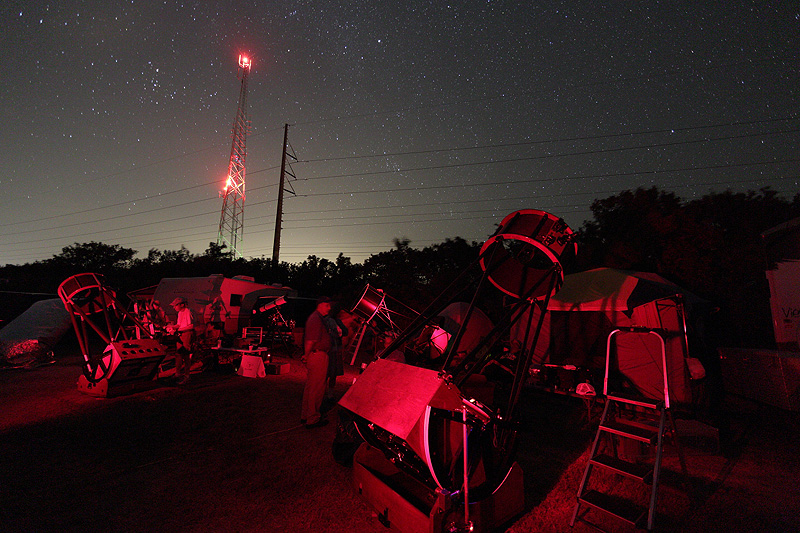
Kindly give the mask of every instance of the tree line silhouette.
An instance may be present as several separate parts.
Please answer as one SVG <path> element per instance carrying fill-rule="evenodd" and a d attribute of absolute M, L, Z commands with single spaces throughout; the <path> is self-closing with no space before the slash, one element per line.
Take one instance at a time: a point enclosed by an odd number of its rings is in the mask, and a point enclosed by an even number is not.
<path fill-rule="evenodd" d="M 768 267 L 761 236 L 764 231 L 800 216 L 800 193 L 788 200 L 767 187 L 758 191 L 712 193 L 686 202 L 673 193 L 653 187 L 630 190 L 592 202 L 593 217 L 577 229 L 578 256 L 574 265 L 565 265 L 567 273 L 605 266 L 620 269 L 657 273 L 711 303 L 710 331 L 719 345 L 747 347 L 774 347 L 769 301 L 769 289 L 765 273 Z M 38 297 L 55 296 L 58 285 L 69 276 L 83 272 L 101 273 L 119 295 L 156 284 L 163 278 L 205 276 L 213 274 L 250 276 L 259 283 L 288 285 L 304 296 L 329 295 L 346 305 L 354 303 L 367 283 L 400 300 L 412 309 L 422 310 L 478 257 L 482 243 L 469 242 L 458 236 L 418 249 L 409 240 L 396 238 L 392 249 L 372 255 L 359 264 L 340 253 L 335 261 L 311 255 L 301 263 L 277 263 L 265 258 L 236 259 L 222 246 L 212 243 L 202 254 L 193 254 L 183 247 L 179 250 L 149 250 L 145 257 L 137 257 L 138 251 L 118 245 L 95 242 L 77 243 L 63 248 L 59 255 L 29 264 L 0 266 L 0 290 L 4 296 L 0 319 L 7 322 Z M 497 301 L 488 305 L 501 305 L 499 295 Z"/>

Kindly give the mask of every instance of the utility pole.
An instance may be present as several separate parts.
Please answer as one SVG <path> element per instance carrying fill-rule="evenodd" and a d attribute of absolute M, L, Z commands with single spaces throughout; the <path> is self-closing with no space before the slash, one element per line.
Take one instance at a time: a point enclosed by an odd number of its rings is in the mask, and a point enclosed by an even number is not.
<path fill-rule="evenodd" d="M 295 160 L 298 159 L 293 155 L 288 153 L 289 144 L 288 143 L 288 129 L 289 125 L 285 123 L 284 132 L 283 148 L 278 195 L 276 219 L 275 228 L 272 260 L 274 265 L 278 265 L 279 261 L 280 242 L 282 226 L 283 203 L 286 181 L 285 177 L 287 173 L 294 178 L 292 173 L 287 171 L 287 156 Z"/>

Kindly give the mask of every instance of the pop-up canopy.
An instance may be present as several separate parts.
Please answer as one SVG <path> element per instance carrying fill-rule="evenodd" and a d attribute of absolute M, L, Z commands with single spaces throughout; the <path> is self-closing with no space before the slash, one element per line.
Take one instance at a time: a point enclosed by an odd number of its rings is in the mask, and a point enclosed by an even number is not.
<path fill-rule="evenodd" d="M 565 276 L 561 290 L 551 297 L 539 341 L 534 351 L 533 364 L 547 363 L 597 369 L 604 368 L 607 355 L 607 341 L 609 333 L 617 328 L 641 327 L 658 330 L 664 338 L 671 396 L 677 402 L 690 402 L 691 396 L 686 360 L 688 353 L 685 317 L 688 309 L 701 300 L 686 290 L 655 274 L 600 268 Z M 661 345 L 653 335 L 628 333 L 615 336 L 612 349 L 615 365 L 622 376 L 645 396 L 657 398 L 663 395 Z M 523 330 L 516 328 L 511 333 L 511 340 L 522 341 Z"/>
<path fill-rule="evenodd" d="M 651 273 L 635 272 L 606 268 L 600 268 L 565 276 L 565 280 L 561 289 L 549 300 L 548 311 L 611 311 L 630 312 L 635 308 L 662 298 L 667 298 L 677 295 L 690 300 L 696 299 L 691 293 L 656 274 Z"/>

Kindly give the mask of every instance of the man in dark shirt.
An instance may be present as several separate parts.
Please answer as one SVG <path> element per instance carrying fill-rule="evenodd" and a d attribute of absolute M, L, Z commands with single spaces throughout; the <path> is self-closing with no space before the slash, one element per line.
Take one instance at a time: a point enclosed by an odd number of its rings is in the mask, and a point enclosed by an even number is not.
<path fill-rule="evenodd" d="M 331 347 L 331 337 L 323 319 L 331 312 L 331 300 L 327 297 L 322 297 L 318 299 L 316 308 L 307 319 L 304 332 L 304 354 L 302 358 L 307 368 L 307 377 L 303 394 L 301 418 L 306 428 L 320 427 L 327 424 L 328 420 L 321 417 L 321 409 L 327 384 L 328 354 Z"/>

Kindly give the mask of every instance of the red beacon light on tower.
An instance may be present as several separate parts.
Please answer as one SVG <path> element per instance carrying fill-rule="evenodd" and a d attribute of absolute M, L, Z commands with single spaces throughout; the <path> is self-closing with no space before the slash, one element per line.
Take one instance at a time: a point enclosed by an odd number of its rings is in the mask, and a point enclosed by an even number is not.
<path fill-rule="evenodd" d="M 240 55 L 239 58 L 239 66 L 244 69 L 249 69 L 251 65 L 251 63 L 250 58 L 244 55 Z"/>
<path fill-rule="evenodd" d="M 223 188 L 220 194 L 226 193 L 232 186 L 233 188 L 233 180 L 229 175 L 225 181 Z"/>

